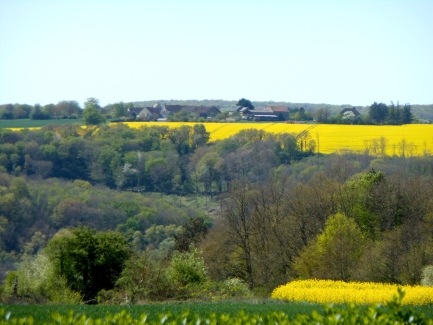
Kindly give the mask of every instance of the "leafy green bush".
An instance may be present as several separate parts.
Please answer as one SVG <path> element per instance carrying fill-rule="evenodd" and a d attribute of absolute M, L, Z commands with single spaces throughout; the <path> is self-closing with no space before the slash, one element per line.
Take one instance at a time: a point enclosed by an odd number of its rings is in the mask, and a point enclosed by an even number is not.
<path fill-rule="evenodd" d="M 34 257 L 29 257 L 21 263 L 16 271 L 9 273 L 5 286 L 5 300 L 12 302 L 43 303 L 64 303 L 73 304 L 81 302 L 81 296 L 77 293 L 69 289 L 64 278 L 58 277 L 55 273 L 54 266 L 46 255 L 42 251 Z"/>
<path fill-rule="evenodd" d="M 167 262 L 155 259 L 149 252 L 135 253 L 126 263 L 121 275 L 117 281 L 116 286 L 114 290 L 104 290 L 99 292 L 98 297 L 98 303 L 111 304 L 121 304 L 128 303 L 135 304 L 153 301 L 174 300 L 218 301 L 230 298 L 248 298 L 252 296 L 251 292 L 246 283 L 239 279 L 229 279 L 223 282 L 213 282 L 208 279 L 207 269 L 201 256 L 200 252 L 194 248 L 189 252 L 180 253 L 176 250 L 167 267 Z"/>
<path fill-rule="evenodd" d="M 169 278 L 162 262 L 157 261 L 144 251 L 143 253 L 134 255 L 126 261 L 125 266 L 119 278 L 116 283 L 116 288 L 117 294 L 106 292 L 102 292 L 98 297 L 99 303 L 116 303 L 119 294 L 122 298 L 124 303 L 132 303 L 152 301 L 163 300 L 171 298 L 174 296 L 172 283 Z"/>
<path fill-rule="evenodd" d="M 189 252 L 181 253 L 177 251 L 174 252 L 169 268 L 169 274 L 173 281 L 175 281 L 178 285 L 183 287 L 191 285 L 203 284 L 208 279 L 207 270 L 202 257 L 199 251 L 195 247 Z"/>
<path fill-rule="evenodd" d="M 222 297 L 227 298 L 248 298 L 252 296 L 252 292 L 249 289 L 248 284 L 244 281 L 240 279 L 236 278 L 230 278 L 226 280 L 221 284 L 221 293 Z"/>
<path fill-rule="evenodd" d="M 184 252 L 174 251 L 171 261 L 167 270 L 167 275 L 171 282 L 175 292 L 176 298 L 181 299 L 187 299 L 196 298 L 204 299 L 203 295 L 208 296 L 208 290 L 207 286 L 208 282 L 208 272 L 201 254 L 196 248 L 192 247 L 189 252 Z"/>

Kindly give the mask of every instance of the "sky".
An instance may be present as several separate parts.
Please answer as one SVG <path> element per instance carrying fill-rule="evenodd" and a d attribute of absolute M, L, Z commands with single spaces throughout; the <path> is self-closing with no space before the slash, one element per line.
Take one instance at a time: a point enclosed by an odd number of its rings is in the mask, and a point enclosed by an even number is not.
<path fill-rule="evenodd" d="M 323 103 L 341 105 L 367 106 L 375 102 L 395 102 L 417 104 L 433 104 L 433 0 L 329 0 L 325 1 L 313 0 L 104 0 L 0 0 L 0 103 L 54 104 L 62 100 L 77 100 L 81 105 L 90 97 L 97 98 L 102 105 L 123 101 L 212 99 L 235 100 L 246 98 L 255 101 L 282 101 L 296 103 Z"/>

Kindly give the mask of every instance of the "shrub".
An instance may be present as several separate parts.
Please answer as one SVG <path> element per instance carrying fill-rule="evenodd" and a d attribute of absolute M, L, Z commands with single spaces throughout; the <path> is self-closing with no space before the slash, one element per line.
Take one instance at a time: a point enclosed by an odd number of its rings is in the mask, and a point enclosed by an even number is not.
<path fill-rule="evenodd" d="M 168 277 L 166 271 L 161 263 L 148 256 L 146 252 L 141 254 L 132 256 L 125 264 L 125 266 L 116 284 L 116 289 L 123 300 L 123 302 L 134 303 L 147 301 L 162 300 L 173 298 L 175 289 Z M 114 302 L 120 299 L 113 293 L 103 291 L 98 298 L 99 302 L 109 303 Z"/>
<path fill-rule="evenodd" d="M 236 278 L 229 278 L 222 283 L 221 288 L 221 293 L 224 298 L 230 297 L 231 298 L 247 298 L 252 296 L 252 294 L 246 282 L 240 279 Z"/>
<path fill-rule="evenodd" d="M 190 252 L 182 252 L 175 251 L 173 255 L 167 271 L 168 277 L 172 285 L 176 298 L 181 299 L 205 299 L 208 295 L 208 290 L 207 285 L 209 285 L 207 268 L 204 263 L 204 260 L 200 253 L 196 248 L 192 248 Z"/>
<path fill-rule="evenodd" d="M 177 251 L 174 252 L 170 265 L 169 270 L 169 274 L 172 280 L 180 286 L 183 287 L 193 285 L 202 284 L 208 279 L 207 270 L 202 257 L 200 253 L 197 249 L 193 248 L 190 252 L 181 253 Z"/>
<path fill-rule="evenodd" d="M 52 264 L 46 255 L 42 252 L 34 257 L 28 258 L 20 264 L 17 271 L 9 273 L 4 290 L 9 302 L 47 303 L 66 303 L 73 304 L 81 302 L 81 296 L 77 293 L 68 288 L 65 279 L 56 275 Z"/>

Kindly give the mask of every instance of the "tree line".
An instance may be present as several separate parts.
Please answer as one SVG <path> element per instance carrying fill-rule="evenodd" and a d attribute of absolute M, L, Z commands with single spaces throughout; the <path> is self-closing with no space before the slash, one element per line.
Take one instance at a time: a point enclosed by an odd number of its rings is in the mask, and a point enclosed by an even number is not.
<path fill-rule="evenodd" d="M 8 104 L 0 105 L 0 119 L 5 119 L 9 120 L 14 119 L 31 119 L 40 120 L 64 118 L 77 118 L 81 115 L 82 109 L 77 101 L 69 101 L 65 100 L 59 102 L 56 104 L 49 104 L 42 106 L 38 104 L 33 105 L 23 104 Z"/>
<path fill-rule="evenodd" d="M 84 104 L 84 108 L 81 108 L 77 101 L 61 101 L 55 105 L 51 104 L 42 106 L 37 103 L 33 106 L 25 104 L 10 104 L 0 105 L 0 119 L 30 119 L 37 120 L 60 119 L 73 119 L 82 118 L 85 125 L 98 125 L 112 118 L 116 120 L 136 119 L 129 114 L 129 109 L 134 107 L 134 103 L 130 102 L 129 103 L 119 102 L 101 107 L 97 98 L 88 98 Z M 399 102 L 387 104 L 375 102 L 368 107 L 367 115 L 355 114 L 350 111 L 342 113 L 340 111 L 334 112 L 327 106 L 311 109 L 306 109 L 302 106 L 287 105 L 289 120 L 296 121 L 313 121 L 318 123 L 333 124 L 362 124 L 393 125 L 409 124 L 413 122 L 415 118 L 412 112 L 411 105 L 407 103 L 401 106 Z M 204 119 L 196 114 L 182 111 L 169 115 L 168 121 L 199 122 L 204 122 Z M 240 114 L 235 111 L 230 117 L 227 109 L 213 119 L 217 121 L 224 121 L 228 118 L 234 118 L 241 119 Z M 250 109 L 255 109 L 253 104 L 249 99 L 241 98 L 235 105 L 239 107 L 246 107 Z M 155 115 L 150 119 L 155 120 L 159 117 Z"/>

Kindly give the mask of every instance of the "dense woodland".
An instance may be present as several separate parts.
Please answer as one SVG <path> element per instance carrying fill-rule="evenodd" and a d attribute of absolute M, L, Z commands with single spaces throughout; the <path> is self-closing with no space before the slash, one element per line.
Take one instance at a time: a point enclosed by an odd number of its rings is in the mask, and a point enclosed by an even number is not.
<path fill-rule="evenodd" d="M 48 126 L 38 130 L 0 130 L 0 235 L 1 299 L 6 302 L 98 302 L 121 303 L 176 299 L 212 299 L 267 293 L 278 285 L 299 278 L 313 278 L 419 284 L 423 269 L 433 263 L 433 156 L 405 157 L 373 156 L 370 151 L 354 153 L 348 152 L 325 155 L 316 155 L 315 142 L 308 134 L 272 134 L 256 130 L 245 130 L 227 139 L 208 144 L 209 135 L 201 124 L 173 129 L 161 126 L 132 129 L 125 125 L 105 125 L 85 129 L 72 124 L 65 126 Z"/>

